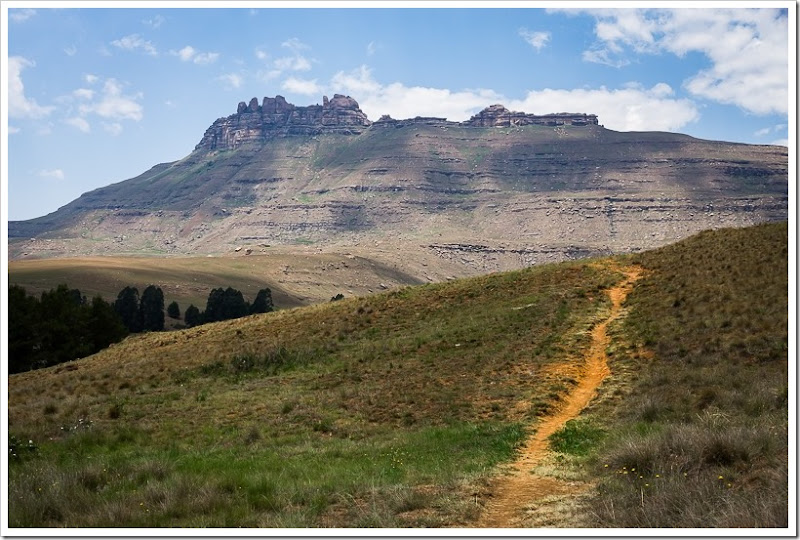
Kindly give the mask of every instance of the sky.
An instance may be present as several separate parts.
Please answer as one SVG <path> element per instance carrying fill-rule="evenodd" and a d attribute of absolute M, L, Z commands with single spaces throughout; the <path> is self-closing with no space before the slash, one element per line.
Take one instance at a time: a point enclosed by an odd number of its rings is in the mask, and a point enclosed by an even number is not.
<path fill-rule="evenodd" d="M 431 115 L 461 122 L 492 103 L 528 113 L 575 112 L 595 113 L 604 127 L 620 131 L 672 131 L 712 140 L 785 145 L 795 141 L 796 61 L 795 2 L 711 3 L 697 9 L 698 3 L 561 3 L 515 2 L 467 4 L 460 2 L 396 4 L 358 2 L 305 4 L 301 7 L 255 2 L 216 4 L 214 8 L 200 8 L 188 2 L 90 3 L 5 1 L 2 5 L 3 63 L 3 139 L 9 221 L 27 219 L 50 213 L 88 191 L 136 176 L 157 164 L 187 157 L 215 119 L 235 113 L 239 101 L 278 95 L 299 106 L 322 104 L 322 95 L 345 94 L 355 98 L 372 121 L 387 113 L 397 119 Z"/>

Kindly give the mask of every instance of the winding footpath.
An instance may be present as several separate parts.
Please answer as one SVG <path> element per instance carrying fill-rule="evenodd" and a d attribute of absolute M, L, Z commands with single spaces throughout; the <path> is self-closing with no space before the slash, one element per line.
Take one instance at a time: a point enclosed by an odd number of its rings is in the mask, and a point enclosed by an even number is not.
<path fill-rule="evenodd" d="M 512 464 L 508 475 L 498 478 L 493 488 L 493 495 L 476 526 L 483 528 L 507 528 L 523 526 L 522 521 L 528 508 L 546 497 L 575 494 L 586 489 L 550 476 L 539 476 L 531 472 L 548 454 L 548 437 L 563 427 L 566 422 L 577 417 L 595 395 L 598 387 L 610 372 L 607 362 L 606 350 L 609 344 L 608 326 L 620 316 L 623 302 L 642 272 L 639 267 L 627 267 L 621 270 L 625 276 L 624 280 L 607 291 L 612 304 L 609 316 L 593 327 L 591 334 L 591 344 L 585 355 L 585 373 L 571 392 L 564 398 L 562 407 L 556 413 L 544 417 L 537 423 L 535 432 L 526 442 L 517 460 Z"/>

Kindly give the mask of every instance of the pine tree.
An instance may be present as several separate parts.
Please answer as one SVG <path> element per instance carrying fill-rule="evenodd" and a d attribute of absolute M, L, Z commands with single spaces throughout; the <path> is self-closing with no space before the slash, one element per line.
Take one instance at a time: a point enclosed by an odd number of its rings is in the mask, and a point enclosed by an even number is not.
<path fill-rule="evenodd" d="M 265 288 L 258 291 L 256 298 L 250 308 L 250 314 L 272 312 L 274 308 L 271 292 L 270 288 Z"/>
<path fill-rule="evenodd" d="M 154 285 L 150 285 L 143 291 L 140 304 L 140 311 L 143 331 L 163 331 L 165 319 L 164 312 L 164 298 L 162 290 Z"/>
<path fill-rule="evenodd" d="M 172 301 L 167 308 L 167 315 L 171 318 L 176 319 L 180 319 L 180 309 L 178 304 L 176 301 Z"/>
<path fill-rule="evenodd" d="M 139 302 L 139 297 L 138 288 L 127 286 L 120 291 L 114 304 L 114 309 L 119 315 L 123 323 L 131 333 L 142 332 L 142 323 Z"/>

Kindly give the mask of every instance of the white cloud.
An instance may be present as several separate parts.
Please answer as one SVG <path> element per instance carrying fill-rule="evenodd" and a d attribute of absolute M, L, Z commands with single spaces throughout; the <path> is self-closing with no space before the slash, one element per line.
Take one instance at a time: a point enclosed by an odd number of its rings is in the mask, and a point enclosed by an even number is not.
<path fill-rule="evenodd" d="M 296 52 L 302 50 L 306 50 L 310 49 L 310 46 L 302 42 L 298 38 L 294 37 L 282 42 L 281 46 L 289 49 Z"/>
<path fill-rule="evenodd" d="M 228 89 L 237 89 L 241 87 L 244 82 L 243 76 L 233 73 L 226 73 L 216 78 L 223 82 L 224 86 Z"/>
<path fill-rule="evenodd" d="M 71 57 L 76 55 L 77 53 L 77 48 L 73 45 L 66 47 L 63 50 L 65 54 Z"/>
<path fill-rule="evenodd" d="M 755 132 L 754 133 L 755 136 L 760 137 L 764 136 L 770 133 L 771 132 L 771 128 L 770 127 L 766 128 L 760 129 Z"/>
<path fill-rule="evenodd" d="M 380 46 L 373 41 L 372 41 L 368 43 L 367 48 L 367 55 L 369 56 L 373 56 L 377 51 L 379 47 Z"/>
<path fill-rule="evenodd" d="M 350 72 L 339 72 L 332 78 L 331 87 L 332 92 L 350 94 L 357 99 L 361 108 L 370 119 L 375 120 L 385 113 L 397 119 L 411 118 L 417 116 L 430 116 L 443 117 L 455 121 L 464 121 L 481 109 L 496 102 L 503 97 L 491 90 L 467 90 L 454 92 L 446 89 L 423 87 L 409 87 L 397 82 L 387 85 L 381 84 L 374 80 L 368 67 L 363 66 Z"/>
<path fill-rule="evenodd" d="M 601 124 L 610 129 L 622 131 L 675 131 L 699 118 L 699 112 L 695 104 L 687 99 L 677 99 L 670 97 L 674 91 L 665 83 L 660 83 L 647 90 L 638 85 L 632 85 L 619 89 L 609 89 L 602 87 L 595 89 L 547 89 L 536 91 L 529 91 L 525 99 L 512 101 L 506 104 L 509 109 L 538 114 L 561 112 L 588 113 L 597 114 Z"/>
<path fill-rule="evenodd" d="M 363 65 L 354 71 L 337 73 L 330 81 L 330 92 L 350 94 L 358 100 L 362 110 L 374 121 L 385 113 L 399 119 L 421 116 L 444 117 L 452 121 L 464 121 L 491 104 L 500 103 L 512 110 L 538 114 L 565 112 L 597 114 L 600 122 L 610 129 L 654 131 L 665 130 L 674 131 L 699 118 L 697 106 L 689 99 L 675 99 L 673 89 L 663 82 L 646 89 L 637 83 L 630 83 L 619 89 L 608 89 L 604 87 L 593 89 L 548 89 L 528 92 L 523 99 L 510 99 L 490 89 L 468 89 L 457 91 L 442 88 L 410 87 L 400 83 L 382 84 L 374 79 L 369 68 Z"/>
<path fill-rule="evenodd" d="M 143 107 L 136 101 L 142 97 L 140 93 L 133 95 L 124 95 L 122 85 L 112 77 L 104 82 L 102 93 L 98 100 L 91 103 L 79 105 L 80 114 L 84 116 L 90 113 L 93 113 L 106 119 L 121 120 L 129 120 L 140 121 L 143 116 Z"/>
<path fill-rule="evenodd" d="M 784 146 L 788 147 L 789 144 L 788 139 L 784 138 L 785 139 L 780 139 L 773 141 L 770 143 L 771 145 Z"/>
<path fill-rule="evenodd" d="M 539 52 L 551 39 L 551 33 L 546 31 L 532 31 L 525 28 L 519 29 L 519 35 L 529 44 Z"/>
<path fill-rule="evenodd" d="M 182 61 L 190 61 L 196 53 L 195 49 L 188 45 L 178 51 L 172 51 L 172 54 L 179 56 Z"/>
<path fill-rule="evenodd" d="M 90 133 L 91 129 L 88 121 L 81 117 L 71 117 L 64 120 L 65 123 L 74 127 L 84 133 Z"/>
<path fill-rule="evenodd" d="M 749 112 L 757 114 L 788 113 L 788 20 L 785 9 L 766 9 L 716 8 L 705 9 L 609 9 L 588 11 L 596 17 L 595 33 L 599 41 L 583 54 L 584 60 L 620 67 L 627 64 L 630 51 L 639 54 L 662 54 L 666 52 L 682 57 L 690 53 L 702 53 L 710 62 L 710 66 L 699 71 L 684 81 L 685 88 L 693 95 L 721 103 L 736 105 Z"/>
<path fill-rule="evenodd" d="M 274 62 L 275 70 L 282 71 L 288 70 L 295 71 L 307 71 L 311 69 L 311 64 L 309 60 L 302 56 L 299 55 L 295 56 L 277 58 Z"/>
<path fill-rule="evenodd" d="M 9 17 L 12 21 L 17 22 L 23 22 L 34 16 L 36 13 L 35 9 L 26 8 L 24 9 L 9 9 Z"/>
<path fill-rule="evenodd" d="M 11 134 L 19 133 L 21 131 L 20 128 L 10 125 L 8 127 L 8 133 Z"/>
<path fill-rule="evenodd" d="M 87 74 L 85 75 L 84 76 L 84 80 L 89 84 L 94 84 L 99 81 L 99 77 L 95 75 L 91 74 Z"/>
<path fill-rule="evenodd" d="M 81 88 L 73 91 L 72 93 L 74 97 L 81 99 L 91 99 L 94 97 L 95 91 L 90 89 Z"/>
<path fill-rule="evenodd" d="M 214 62 L 219 58 L 219 53 L 204 52 L 204 53 L 199 52 L 191 46 L 188 45 L 178 51 L 170 51 L 171 54 L 180 57 L 181 61 L 188 62 L 190 61 L 196 64 L 201 65 L 209 64 Z"/>
<path fill-rule="evenodd" d="M 312 62 L 300 52 L 311 48 L 295 37 L 281 43 L 282 47 L 287 48 L 293 53 L 289 56 L 285 56 L 274 59 L 272 63 L 272 69 L 266 72 L 260 72 L 259 77 L 267 81 L 278 77 L 287 71 L 309 71 L 312 67 Z M 266 60 L 269 56 L 264 52 L 257 49 L 256 56 L 261 60 Z"/>
<path fill-rule="evenodd" d="M 29 98 L 25 96 L 24 87 L 21 77 L 22 70 L 26 68 L 35 66 L 34 62 L 18 56 L 13 56 L 8 58 L 8 113 L 11 118 L 42 118 L 48 115 L 54 110 L 54 106 L 42 106 L 37 103 L 35 99 Z"/>
<path fill-rule="evenodd" d="M 105 131 L 109 133 L 114 136 L 118 136 L 123 130 L 122 125 L 116 122 L 109 123 L 103 122 L 102 121 L 102 125 Z"/>
<path fill-rule="evenodd" d="M 323 93 L 323 88 L 317 84 L 317 80 L 306 80 L 293 77 L 290 77 L 282 83 L 282 89 L 293 93 L 305 95 L 318 95 Z"/>
<path fill-rule="evenodd" d="M 45 178 L 52 178 L 58 180 L 62 180 L 66 177 L 62 169 L 52 169 L 50 170 L 40 170 L 38 173 L 40 177 Z"/>
<path fill-rule="evenodd" d="M 151 19 L 142 20 L 142 23 L 150 27 L 151 28 L 156 29 L 160 27 L 166 21 L 165 17 L 157 14 Z"/>
<path fill-rule="evenodd" d="M 144 39 L 138 34 L 131 34 L 111 42 L 111 44 L 121 49 L 132 51 L 141 50 L 147 54 L 153 56 L 157 56 L 158 53 L 156 48 L 151 42 Z"/>

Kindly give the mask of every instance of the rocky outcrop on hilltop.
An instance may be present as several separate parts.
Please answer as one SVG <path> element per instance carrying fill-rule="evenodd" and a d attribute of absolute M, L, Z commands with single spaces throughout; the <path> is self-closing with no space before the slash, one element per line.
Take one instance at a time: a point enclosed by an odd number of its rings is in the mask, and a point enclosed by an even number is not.
<path fill-rule="evenodd" d="M 249 103 L 240 102 L 236 114 L 216 120 L 206 131 L 195 151 L 207 152 L 217 150 L 233 149 L 250 142 L 264 142 L 275 137 L 293 135 L 309 136 L 324 133 L 357 134 L 372 124 L 361 110 L 356 100 L 348 96 L 336 94 L 330 99 L 323 95 L 323 105 L 297 106 L 287 102 L 283 96 L 264 97 L 260 106 L 257 98 L 252 98 Z"/>
<path fill-rule="evenodd" d="M 593 114 L 575 113 L 557 113 L 541 115 L 530 114 L 522 112 L 510 111 L 500 104 L 495 104 L 484 109 L 465 122 L 464 125 L 479 127 L 502 127 L 532 125 L 543 125 L 550 126 L 571 125 L 575 126 L 598 125 L 597 116 Z"/>

